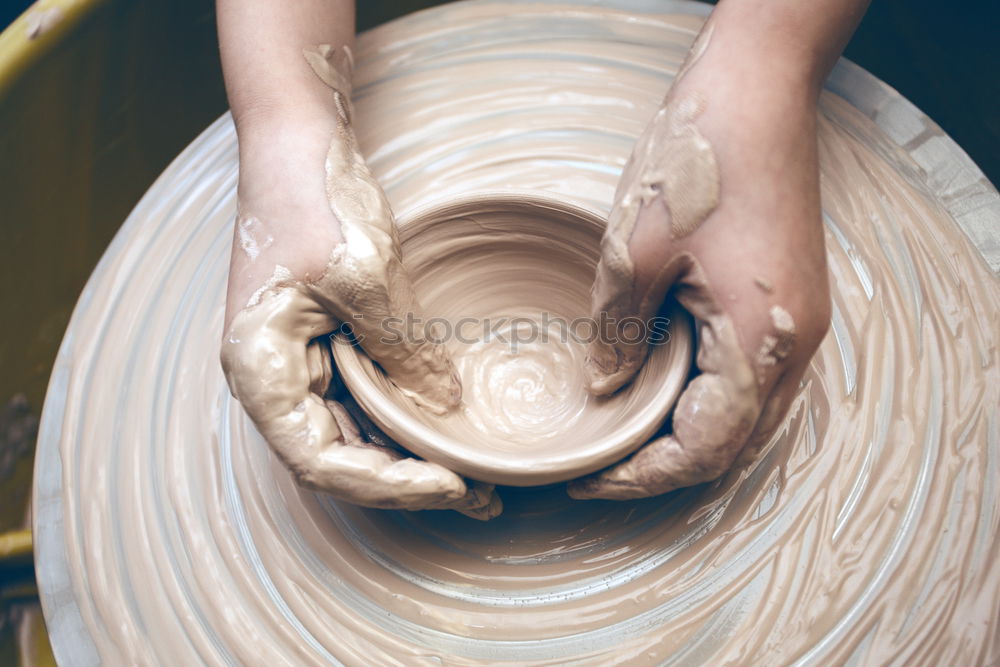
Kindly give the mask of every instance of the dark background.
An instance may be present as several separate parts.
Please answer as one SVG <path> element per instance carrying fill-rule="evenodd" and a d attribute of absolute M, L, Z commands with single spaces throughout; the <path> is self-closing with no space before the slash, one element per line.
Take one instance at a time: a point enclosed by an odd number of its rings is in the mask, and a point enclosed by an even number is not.
<path fill-rule="evenodd" d="M 943 3 L 938 0 L 874 0 L 845 52 L 846 56 L 898 90 L 936 122 L 968 153 L 994 184 L 1000 183 L 1000 36 L 1000 15 L 994 5 L 985 1 L 969 3 Z M 438 2 L 422 0 L 397 0 L 391 3 L 363 0 L 357 3 L 358 29 L 365 30 L 391 18 Z M 5 26 L 31 3 L 24 0 L 0 1 L 0 25 Z"/>

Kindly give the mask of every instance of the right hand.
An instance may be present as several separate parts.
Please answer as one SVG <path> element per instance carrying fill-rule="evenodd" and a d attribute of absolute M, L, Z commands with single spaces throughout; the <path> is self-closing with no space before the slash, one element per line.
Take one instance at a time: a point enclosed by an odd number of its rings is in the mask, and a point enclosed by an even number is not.
<path fill-rule="evenodd" d="M 336 114 L 290 111 L 244 115 L 237 123 L 240 145 L 238 212 L 231 260 L 221 361 L 231 390 L 275 452 L 302 485 L 362 506 L 410 510 L 452 509 L 478 519 L 494 518 L 503 508 L 491 484 L 466 483 L 459 475 L 435 463 L 414 459 L 368 432 L 365 437 L 342 404 L 327 398 L 334 371 L 328 350 L 317 340 L 349 322 L 367 352 L 402 391 L 427 409 L 442 413 L 457 405 L 462 395 L 459 380 L 443 348 L 423 338 L 385 345 L 381 326 L 386 318 L 420 314 L 411 284 L 400 261 L 400 248 L 389 203 L 359 152 L 350 122 L 349 61 L 341 50 L 314 53 L 309 62 L 337 97 Z"/>
<path fill-rule="evenodd" d="M 773 438 L 800 389 L 800 382 L 829 325 L 831 309 L 820 202 L 816 104 L 825 72 L 802 61 L 737 48 L 724 38 L 744 29 L 743 16 L 713 30 L 712 16 L 663 104 L 639 140 L 624 171 L 606 231 L 593 292 L 593 318 L 609 314 L 612 321 L 651 320 L 670 290 L 697 321 L 699 374 L 685 387 L 673 411 L 670 433 L 654 438 L 621 463 L 569 485 L 573 498 L 630 499 L 652 496 L 716 479 L 734 465 L 749 462 Z M 648 344 L 597 340 L 589 345 L 587 365 L 591 392 L 601 395 L 612 393 L 635 377 L 646 357 Z"/>

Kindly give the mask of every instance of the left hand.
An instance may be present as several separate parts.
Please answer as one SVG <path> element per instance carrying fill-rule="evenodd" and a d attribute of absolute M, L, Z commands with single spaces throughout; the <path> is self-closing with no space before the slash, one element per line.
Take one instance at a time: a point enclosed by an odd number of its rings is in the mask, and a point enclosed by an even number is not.
<path fill-rule="evenodd" d="M 336 372 L 321 340 L 344 323 L 349 323 L 367 353 L 382 367 L 400 390 L 428 409 L 442 413 L 458 405 L 462 388 L 445 348 L 423 337 L 386 342 L 384 322 L 419 312 L 419 304 L 401 260 L 401 251 L 389 202 L 362 157 L 350 121 L 350 60 L 347 51 L 322 48 L 307 53 L 318 77 L 330 86 L 330 98 L 337 101 L 331 114 L 304 104 L 242 114 L 237 120 L 240 149 L 239 211 L 231 258 L 225 333 L 220 357 L 231 390 L 273 450 L 301 485 L 362 506 L 413 510 L 451 509 L 484 521 L 499 514 L 503 506 L 492 485 L 467 481 L 439 464 L 417 459 L 372 435 L 359 410 L 352 415 L 345 396 L 329 396 L 328 388 Z"/>

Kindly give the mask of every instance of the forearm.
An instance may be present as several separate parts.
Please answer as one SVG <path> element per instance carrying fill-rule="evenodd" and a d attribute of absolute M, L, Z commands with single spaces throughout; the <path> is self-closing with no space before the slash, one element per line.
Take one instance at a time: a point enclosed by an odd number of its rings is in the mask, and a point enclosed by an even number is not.
<path fill-rule="evenodd" d="M 726 52 L 742 54 L 740 61 L 746 68 L 764 68 L 769 76 L 778 76 L 790 83 L 805 85 L 816 94 L 849 40 L 871 0 L 723 0 L 713 12 L 711 41 L 723 44 Z"/>
<path fill-rule="evenodd" d="M 303 56 L 303 50 L 322 44 L 351 45 L 354 34 L 354 1 L 348 0 L 217 0 L 218 28 L 222 63 L 227 92 L 234 119 L 241 134 L 246 125 L 271 123 L 274 118 L 305 119 L 333 117 L 334 100 L 329 87 L 318 78 Z"/>

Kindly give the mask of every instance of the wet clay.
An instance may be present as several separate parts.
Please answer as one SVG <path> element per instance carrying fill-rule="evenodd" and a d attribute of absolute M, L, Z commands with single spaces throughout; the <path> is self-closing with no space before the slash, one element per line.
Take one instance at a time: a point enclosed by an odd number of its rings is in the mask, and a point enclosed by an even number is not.
<path fill-rule="evenodd" d="M 763 382 L 761 375 L 768 366 L 774 366 L 780 361 L 786 359 L 791 352 L 795 341 L 795 323 L 791 315 L 782 306 L 774 305 L 769 312 L 773 328 L 772 333 L 765 334 L 755 360 L 759 381 Z"/>
<path fill-rule="evenodd" d="M 620 336 L 661 336 L 641 374 L 628 387 L 610 397 L 596 397 L 587 392 L 583 364 L 586 342 L 599 334 L 598 323 L 589 320 L 591 282 L 599 256 L 604 220 L 597 213 L 574 209 L 546 197 L 496 194 L 453 200 L 399 220 L 405 264 L 430 319 L 413 327 L 433 326 L 457 366 L 463 385 L 463 399 L 457 410 L 437 416 L 410 402 L 359 349 L 343 343 L 334 347 L 335 360 L 349 390 L 382 431 L 407 449 L 469 477 L 489 482 L 525 486 L 568 480 L 609 466 L 643 444 L 659 430 L 687 378 L 693 350 L 688 319 L 677 309 L 669 313 L 670 326 L 662 331 L 622 330 Z M 409 335 L 402 321 L 382 334 L 388 338 Z"/>
<path fill-rule="evenodd" d="M 643 501 L 572 501 L 562 485 L 532 489 L 503 488 L 504 514 L 484 524 L 453 512 L 368 511 L 301 488 L 230 395 L 217 358 L 235 210 L 237 151 L 231 120 L 222 118 L 183 153 L 143 199 L 104 258 L 77 308 L 53 376 L 41 424 L 34 503 L 37 574 L 56 657 L 68 664 L 528 664 L 993 664 L 1000 661 L 999 570 L 1000 388 L 1000 281 L 966 235 L 967 229 L 996 267 L 997 194 L 940 129 L 891 91 L 848 63 L 839 64 L 820 100 L 819 136 L 822 199 L 833 305 L 832 329 L 818 350 L 787 414 L 755 462 L 712 483 Z M 357 40 L 353 117 L 359 146 L 400 218 L 453 197 L 497 192 L 538 193 L 606 215 L 633 143 L 657 110 L 702 23 L 703 4 L 663 4 L 616 4 L 453 3 L 379 28 Z"/>

